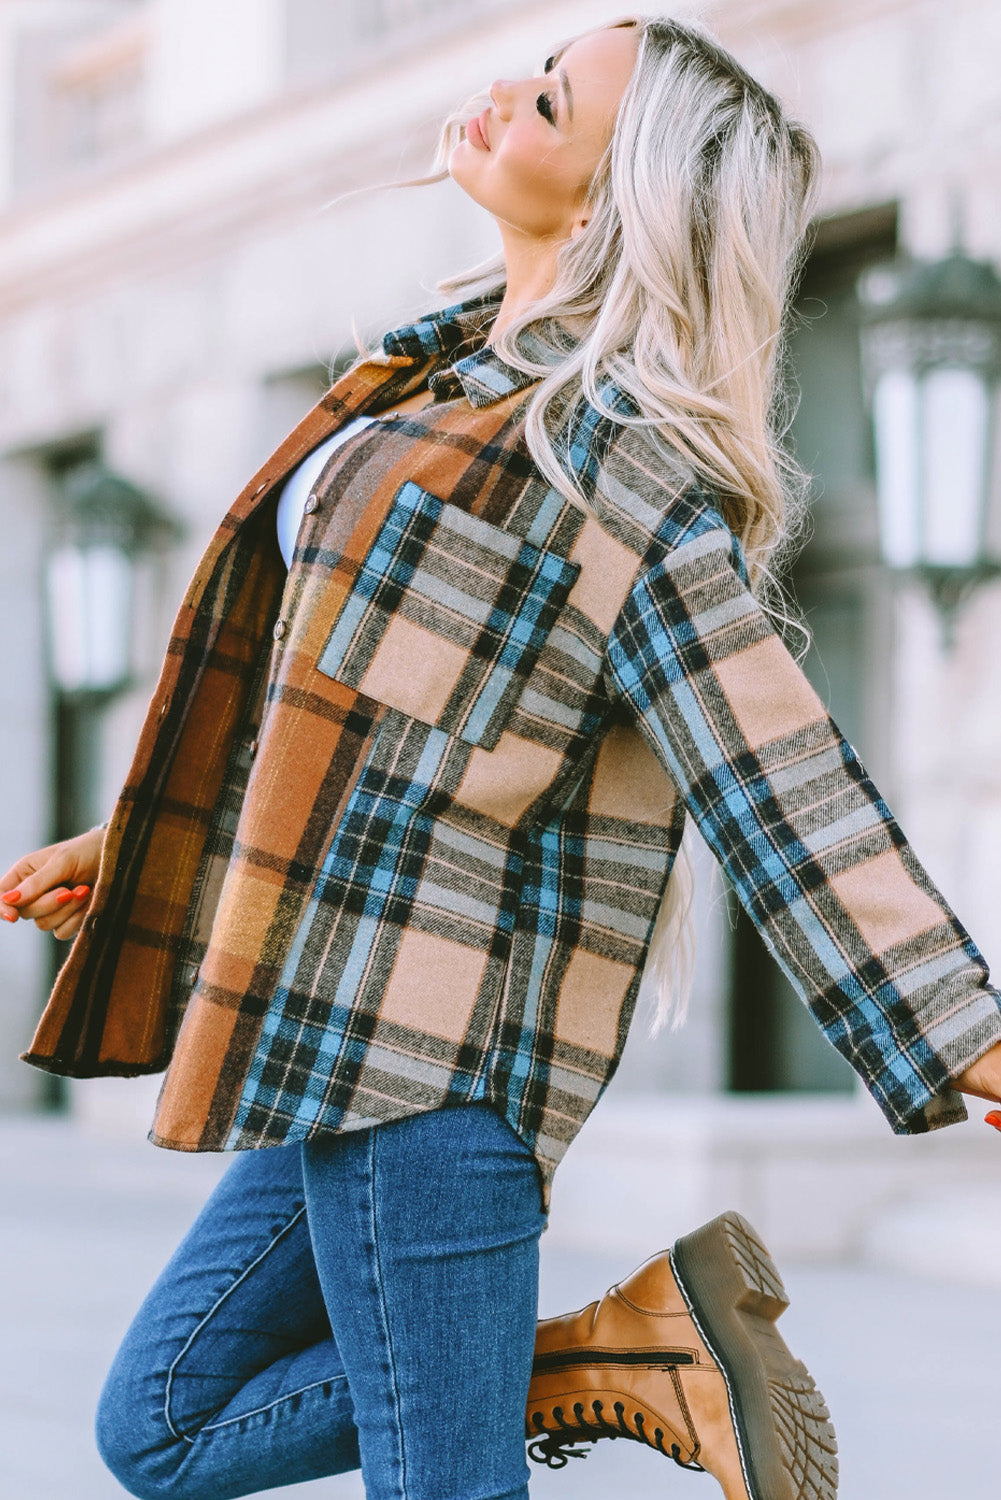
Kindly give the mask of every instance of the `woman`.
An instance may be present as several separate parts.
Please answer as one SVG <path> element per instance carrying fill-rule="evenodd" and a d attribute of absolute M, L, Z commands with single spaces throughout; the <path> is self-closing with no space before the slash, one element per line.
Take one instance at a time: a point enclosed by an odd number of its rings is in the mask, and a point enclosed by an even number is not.
<path fill-rule="evenodd" d="M 539 1458 L 559 1466 L 575 1436 L 626 1435 L 716 1477 L 729 1500 L 833 1496 L 834 1439 L 820 1395 L 771 1326 L 786 1303 L 776 1269 L 744 1220 L 729 1214 L 683 1238 L 585 1311 L 536 1325 L 537 1250 L 554 1169 L 616 1067 L 674 859 L 689 811 L 783 966 L 900 1133 L 964 1119 L 959 1092 L 1001 1095 L 1001 1011 L 980 956 L 911 853 L 885 806 L 782 644 L 760 602 L 794 480 L 772 428 L 780 324 L 813 198 L 816 148 L 776 102 L 706 36 L 668 21 L 638 19 L 578 37 L 535 78 L 493 84 L 486 107 L 445 138 L 451 177 L 498 221 L 504 259 L 458 285 L 482 294 L 393 332 L 334 386 L 242 492 L 212 540 L 185 599 L 129 777 L 108 827 L 25 857 L 5 876 L 7 913 L 75 941 L 26 1060 L 74 1076 L 167 1070 L 150 1139 L 169 1148 L 239 1153 L 138 1313 L 106 1380 L 97 1435 L 106 1462 L 134 1496 L 230 1497 L 358 1466 L 370 1497 L 525 1497 L 524 1422 Z"/>

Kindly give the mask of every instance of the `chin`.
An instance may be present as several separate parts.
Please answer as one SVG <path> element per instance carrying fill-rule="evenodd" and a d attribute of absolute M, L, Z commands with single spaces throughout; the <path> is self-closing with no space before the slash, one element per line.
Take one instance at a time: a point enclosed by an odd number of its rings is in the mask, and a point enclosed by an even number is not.
<path fill-rule="evenodd" d="M 453 148 L 448 160 L 447 170 L 450 177 L 466 194 L 481 206 L 487 207 L 476 188 L 477 179 L 479 175 L 476 169 L 475 148 L 464 139 Z"/>
<path fill-rule="evenodd" d="M 476 149 L 468 138 L 463 134 L 453 147 L 449 157 L 449 169 L 451 170 L 453 163 L 472 163 L 477 155 Z"/>

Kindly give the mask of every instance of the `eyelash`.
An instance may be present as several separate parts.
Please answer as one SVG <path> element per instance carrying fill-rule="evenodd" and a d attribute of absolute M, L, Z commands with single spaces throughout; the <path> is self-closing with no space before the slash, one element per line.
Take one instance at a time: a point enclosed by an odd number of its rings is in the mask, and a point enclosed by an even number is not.
<path fill-rule="evenodd" d="M 551 100 L 548 94 L 542 92 L 537 99 L 537 109 L 548 121 L 551 125 L 555 125 L 555 119 Z"/>

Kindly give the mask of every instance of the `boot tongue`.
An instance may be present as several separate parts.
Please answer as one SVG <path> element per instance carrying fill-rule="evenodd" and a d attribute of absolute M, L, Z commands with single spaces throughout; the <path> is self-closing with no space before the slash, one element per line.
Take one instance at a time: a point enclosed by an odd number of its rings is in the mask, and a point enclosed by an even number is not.
<path fill-rule="evenodd" d="M 684 1313 L 688 1311 L 672 1272 L 668 1252 L 664 1251 L 646 1261 L 625 1280 L 617 1284 L 616 1291 L 636 1307 L 653 1314 Z"/>

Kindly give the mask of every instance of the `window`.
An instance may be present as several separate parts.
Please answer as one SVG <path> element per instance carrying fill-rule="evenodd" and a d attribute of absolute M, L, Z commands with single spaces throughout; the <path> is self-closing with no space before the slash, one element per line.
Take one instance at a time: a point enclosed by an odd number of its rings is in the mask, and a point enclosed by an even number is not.
<path fill-rule="evenodd" d="M 67 166 L 119 157 L 130 151 L 143 134 L 143 92 L 146 34 L 141 17 L 74 46 L 53 66 L 50 76 L 50 91 L 54 120 L 54 145 L 57 161 Z"/>
<path fill-rule="evenodd" d="M 12 165 L 12 182 L 15 193 L 22 194 L 43 190 L 85 167 L 117 161 L 133 155 L 144 139 L 144 96 L 147 37 L 143 16 L 130 15 L 99 27 L 66 24 L 64 11 L 49 24 L 26 25 L 17 35 L 15 80 L 13 97 L 15 153 Z"/>

